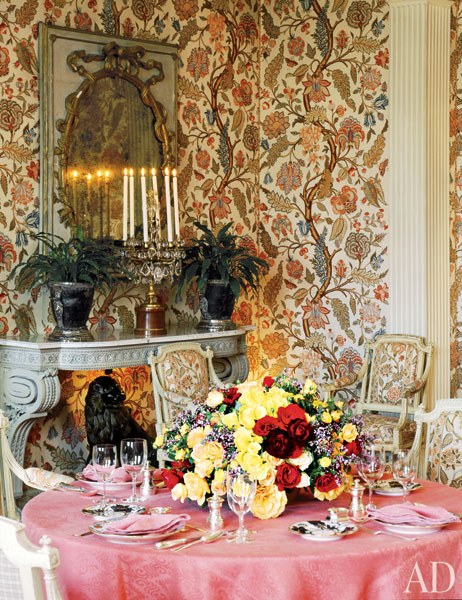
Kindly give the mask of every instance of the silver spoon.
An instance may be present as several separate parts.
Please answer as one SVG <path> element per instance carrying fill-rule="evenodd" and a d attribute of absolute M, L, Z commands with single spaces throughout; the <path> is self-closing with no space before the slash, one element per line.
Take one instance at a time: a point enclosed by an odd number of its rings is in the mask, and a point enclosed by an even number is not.
<path fill-rule="evenodd" d="M 221 530 L 206 534 L 197 539 L 179 547 L 169 550 L 172 552 L 177 552 L 185 549 L 195 544 L 203 542 L 204 543 L 209 543 L 214 541 L 223 535 L 225 531 Z"/>

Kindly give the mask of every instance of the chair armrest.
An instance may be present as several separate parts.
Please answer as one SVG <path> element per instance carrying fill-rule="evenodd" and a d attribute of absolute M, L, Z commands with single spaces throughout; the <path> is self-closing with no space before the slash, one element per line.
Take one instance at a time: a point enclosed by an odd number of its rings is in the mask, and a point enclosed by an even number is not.
<path fill-rule="evenodd" d="M 351 372 L 345 376 L 335 379 L 328 384 L 321 385 L 321 389 L 327 392 L 333 391 L 337 391 L 343 389 L 352 385 L 359 381 L 359 377 L 358 373 Z"/>
<path fill-rule="evenodd" d="M 408 398 L 416 393 L 421 391 L 425 385 L 426 381 L 422 378 L 420 378 L 405 386 L 404 385 L 403 391 L 403 395 L 407 398 Z"/>

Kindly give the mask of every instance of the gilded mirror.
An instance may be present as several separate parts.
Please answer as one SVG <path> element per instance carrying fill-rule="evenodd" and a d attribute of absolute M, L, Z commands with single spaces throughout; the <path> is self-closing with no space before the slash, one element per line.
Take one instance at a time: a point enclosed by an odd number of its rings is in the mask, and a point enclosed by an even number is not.
<path fill-rule="evenodd" d="M 135 195 L 140 193 L 140 174 L 143 168 L 148 176 L 154 168 L 159 174 L 164 167 L 175 167 L 176 145 L 176 99 L 177 49 L 175 45 L 84 32 L 40 24 L 41 104 L 41 185 L 42 229 L 65 236 L 79 225 L 87 236 L 117 240 L 122 238 L 122 202 L 123 176 L 129 170 L 135 174 Z"/>

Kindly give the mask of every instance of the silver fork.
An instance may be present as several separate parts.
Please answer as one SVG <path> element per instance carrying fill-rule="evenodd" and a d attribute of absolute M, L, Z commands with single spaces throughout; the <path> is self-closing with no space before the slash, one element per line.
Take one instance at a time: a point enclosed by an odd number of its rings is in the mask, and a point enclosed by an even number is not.
<path fill-rule="evenodd" d="M 360 525 L 360 529 L 366 531 L 371 534 L 374 535 L 387 535 L 401 539 L 407 541 L 417 541 L 417 537 L 413 537 L 405 536 L 390 532 L 382 530 L 372 530 L 364 526 Z"/>

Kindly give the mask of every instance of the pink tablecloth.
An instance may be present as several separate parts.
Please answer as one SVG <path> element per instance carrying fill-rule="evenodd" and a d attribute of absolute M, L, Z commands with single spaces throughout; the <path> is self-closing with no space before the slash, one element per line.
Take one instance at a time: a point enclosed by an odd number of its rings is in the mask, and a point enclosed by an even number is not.
<path fill-rule="evenodd" d="M 200 544 L 179 553 L 155 550 L 153 545 L 137 546 L 118 545 L 96 536 L 74 537 L 74 533 L 82 532 L 93 522 L 91 517 L 84 515 L 80 509 L 93 503 L 91 498 L 84 498 L 73 492 L 50 491 L 40 494 L 26 505 L 23 514 L 29 536 L 36 542 L 45 533 L 50 535 L 61 556 L 58 574 L 65 600 L 278 600 L 337 599 L 347 600 L 458 599 L 462 598 L 462 524 L 453 524 L 433 534 L 420 536 L 417 541 L 406 541 L 383 535 L 375 536 L 362 531 L 338 541 L 326 542 L 308 541 L 288 531 L 289 525 L 304 519 L 325 518 L 329 506 L 348 506 L 351 497 L 347 494 L 330 504 L 315 501 L 303 493 L 288 506 L 283 516 L 273 520 L 262 521 L 247 515 L 247 524 L 257 531 L 255 542 L 245 545 L 229 544 L 223 538 L 211 544 Z M 412 493 L 411 501 L 441 506 L 458 513 L 462 513 L 462 491 L 425 481 L 422 488 Z M 207 510 L 188 504 L 174 503 L 166 492 L 150 497 L 149 506 L 172 505 L 175 512 L 188 512 L 191 516 L 190 524 L 206 528 Z M 227 507 L 222 510 L 226 527 L 235 529 L 237 518 Z M 375 495 L 378 506 L 399 502 L 400 498 Z"/>

